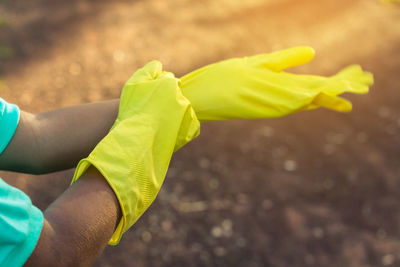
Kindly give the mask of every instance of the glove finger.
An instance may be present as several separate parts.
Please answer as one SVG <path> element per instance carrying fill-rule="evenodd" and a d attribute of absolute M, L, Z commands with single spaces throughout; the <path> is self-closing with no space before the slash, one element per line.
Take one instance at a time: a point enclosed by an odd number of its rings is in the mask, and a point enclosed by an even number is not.
<path fill-rule="evenodd" d="M 351 81 L 351 82 L 358 83 L 363 85 L 370 86 L 374 83 L 374 78 L 372 73 L 363 71 L 360 65 L 350 65 L 342 70 L 333 77 L 335 77 Z"/>
<path fill-rule="evenodd" d="M 310 106 L 315 105 L 329 109 L 340 112 L 350 112 L 352 109 L 352 103 L 347 100 L 340 97 L 334 96 L 329 95 L 324 93 L 319 93 L 313 100 Z"/>
<path fill-rule="evenodd" d="M 329 95 L 338 95 L 346 92 L 360 94 L 365 94 L 369 92 L 369 88 L 367 85 L 347 80 L 335 80 L 337 81 L 332 81 L 325 85 L 319 88 L 319 90 Z"/>
<path fill-rule="evenodd" d="M 373 76 L 371 73 L 362 71 L 361 67 L 357 65 L 353 65 L 346 68 L 339 72 L 339 73 L 328 79 L 328 83 L 322 89 L 322 91 L 330 95 L 336 95 L 341 94 L 345 92 L 348 92 L 360 94 L 365 94 L 369 92 L 369 88 L 373 83 Z"/>
<path fill-rule="evenodd" d="M 313 48 L 306 46 L 298 46 L 300 47 L 295 47 L 275 52 L 268 54 L 263 54 L 254 56 L 249 58 L 252 65 L 265 67 L 271 70 L 278 72 L 288 68 L 297 66 L 305 64 L 309 62 L 314 58 L 315 52 Z"/>
<path fill-rule="evenodd" d="M 369 91 L 369 86 L 361 83 L 355 82 L 351 82 L 346 84 L 348 85 L 346 91 L 348 92 L 360 94 L 367 94 Z"/>
<path fill-rule="evenodd" d="M 155 91 L 160 88 L 164 88 L 168 82 L 172 83 L 172 86 L 176 86 L 181 82 L 177 79 L 176 79 L 173 73 L 167 72 L 162 70 L 162 64 L 158 61 L 151 61 L 143 67 L 136 71 L 125 84 L 122 90 L 120 98 L 119 113 L 117 120 L 118 121 L 138 111 L 144 107 L 152 96 L 151 91 Z M 132 108 L 132 103 L 136 104 Z M 151 82 L 152 86 L 148 86 Z"/>
<path fill-rule="evenodd" d="M 163 73 L 162 68 L 162 63 L 158 61 L 155 60 L 148 63 L 144 66 L 136 71 L 130 78 L 125 85 L 129 85 L 155 79 L 161 74 Z"/>

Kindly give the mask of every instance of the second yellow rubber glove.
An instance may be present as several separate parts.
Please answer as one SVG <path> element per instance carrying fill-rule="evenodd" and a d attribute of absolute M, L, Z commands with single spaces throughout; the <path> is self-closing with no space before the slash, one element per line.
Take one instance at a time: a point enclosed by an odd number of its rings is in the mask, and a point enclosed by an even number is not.
<path fill-rule="evenodd" d="M 192 104 L 200 121 L 239 119 L 251 119 L 279 117 L 303 110 L 323 107 L 343 112 L 349 111 L 353 108 L 350 102 L 337 96 L 343 93 L 348 92 L 363 94 L 369 92 L 369 87 L 373 82 L 372 74 L 365 72 L 357 65 L 353 65 L 330 77 L 326 77 L 314 75 L 302 75 L 283 72 L 284 69 L 307 63 L 314 58 L 314 50 L 309 47 L 295 47 L 269 54 L 263 54 L 250 57 L 230 59 L 206 66 L 190 73 L 181 78 L 182 82 L 182 91 Z"/>
<path fill-rule="evenodd" d="M 102 174 L 114 191 L 120 203 L 122 214 L 122 218 L 109 243 L 113 245 L 118 243 L 123 233 L 129 229 L 151 204 L 155 198 L 164 180 L 172 153 L 194 138 L 199 134 L 199 123 L 189 101 L 183 96 L 180 87 L 180 81 L 171 73 L 162 71 L 161 62 L 153 61 L 137 71 L 128 81 L 123 88 L 120 100 L 119 113 L 116 121 L 109 133 L 96 147 L 87 158 L 81 160 L 76 169 L 73 182 L 80 178 L 90 165 L 94 165 Z"/>

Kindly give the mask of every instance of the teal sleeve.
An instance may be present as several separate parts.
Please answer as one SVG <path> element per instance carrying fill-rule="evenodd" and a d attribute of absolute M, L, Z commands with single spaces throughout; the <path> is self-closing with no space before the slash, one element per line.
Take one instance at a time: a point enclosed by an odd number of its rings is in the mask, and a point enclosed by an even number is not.
<path fill-rule="evenodd" d="M 0 178 L 0 266 L 23 266 L 33 251 L 39 238 L 43 224 L 43 213 L 36 207 L 32 204 L 30 198 L 24 193 L 18 189 L 11 186 L 6 183 Z"/>
<path fill-rule="evenodd" d="M 10 104 L 6 102 L 1 98 L 0 99 L 0 154 L 3 152 L 12 138 L 18 125 L 20 114 L 19 108 L 16 105 Z"/>

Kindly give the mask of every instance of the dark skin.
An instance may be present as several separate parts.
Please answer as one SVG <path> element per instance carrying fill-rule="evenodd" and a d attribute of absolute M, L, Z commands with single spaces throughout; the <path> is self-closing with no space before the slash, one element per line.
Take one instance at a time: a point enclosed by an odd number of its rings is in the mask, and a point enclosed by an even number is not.
<path fill-rule="evenodd" d="M 90 266 L 102 252 L 113 233 L 121 217 L 121 209 L 115 194 L 101 174 L 92 166 L 79 180 L 70 187 L 45 210 L 43 226 L 39 240 L 33 252 L 25 266 L 51 266 L 55 263 L 59 266 Z M 36 115 L 22 112 L 18 127 L 13 138 L 0 158 L 0 169 L 35 174 L 39 174 L 68 169 L 75 166 L 81 158 L 86 157 L 100 140 L 107 134 L 117 116 L 119 100 L 112 100 L 103 102 L 81 105 L 65 108 Z"/>
<path fill-rule="evenodd" d="M 79 160 L 87 156 L 101 139 L 105 137 L 115 120 L 118 113 L 119 99 L 74 106 L 37 114 L 32 114 L 21 111 L 20 123 L 12 140 L 4 152 L 0 156 L 0 169 L 4 170 L 28 173 L 33 174 L 41 174 L 64 170 L 72 168 L 76 166 Z"/>
<path fill-rule="evenodd" d="M 100 255 L 104 249 L 112 235 L 121 217 L 121 213 L 119 203 L 113 191 L 97 169 L 91 167 L 80 179 L 69 188 L 54 202 L 45 210 L 44 215 L 45 219 L 40 237 L 35 249 L 27 262 L 24 266 L 53 266 L 56 262 L 58 266 L 90 266 Z"/>

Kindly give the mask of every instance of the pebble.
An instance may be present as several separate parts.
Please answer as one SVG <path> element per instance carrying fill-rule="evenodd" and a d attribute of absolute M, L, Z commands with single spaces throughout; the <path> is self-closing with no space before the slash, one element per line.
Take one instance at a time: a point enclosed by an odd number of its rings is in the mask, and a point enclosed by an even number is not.
<path fill-rule="evenodd" d="M 323 238 L 324 234 L 324 230 L 322 228 L 318 227 L 317 227 L 313 229 L 312 232 L 314 237 L 318 239 L 319 239 Z"/>
<path fill-rule="evenodd" d="M 260 131 L 260 135 L 264 137 L 270 138 L 270 137 L 274 136 L 274 129 L 268 126 L 265 126 L 261 128 Z"/>
<path fill-rule="evenodd" d="M 334 153 L 336 150 L 336 146 L 332 144 L 325 144 L 323 147 L 323 151 L 326 155 L 330 155 Z"/>
<path fill-rule="evenodd" d="M 284 163 L 284 169 L 287 171 L 291 172 L 297 170 L 298 166 L 297 162 L 293 160 L 285 160 Z"/>
<path fill-rule="evenodd" d="M 359 172 L 356 170 L 349 170 L 347 173 L 347 177 L 349 181 L 354 183 L 355 182 L 356 182 L 359 176 Z"/>
<path fill-rule="evenodd" d="M 219 185 L 219 181 L 216 179 L 210 179 L 209 184 L 210 189 L 218 189 Z"/>
<path fill-rule="evenodd" d="M 345 139 L 345 135 L 340 133 L 331 133 L 327 135 L 326 138 L 328 142 L 333 144 L 340 145 L 344 143 Z"/>
<path fill-rule="evenodd" d="M 211 205 L 214 210 L 230 209 L 231 208 L 233 204 L 232 201 L 228 200 L 224 199 L 226 200 L 214 200 Z"/>
<path fill-rule="evenodd" d="M 248 143 L 243 143 L 241 144 L 240 144 L 239 148 L 242 153 L 244 154 L 248 153 L 251 149 L 251 145 Z"/>
<path fill-rule="evenodd" d="M 227 219 L 225 219 L 222 223 L 222 227 L 224 230 L 225 231 L 230 231 L 232 230 L 232 226 L 233 224 L 231 220 Z"/>
<path fill-rule="evenodd" d="M 179 208 L 180 211 L 183 212 L 201 212 L 207 210 L 208 207 L 206 202 L 204 201 L 198 201 L 196 202 L 186 202 L 180 203 Z"/>
<path fill-rule="evenodd" d="M 391 113 L 390 114 L 390 109 L 387 107 L 382 107 L 378 109 L 378 115 L 382 118 L 386 118 L 390 117 Z"/>
<path fill-rule="evenodd" d="M 220 238 L 222 236 L 223 232 L 222 228 L 218 226 L 216 226 L 212 228 L 211 232 L 212 236 L 216 238 Z"/>
<path fill-rule="evenodd" d="M 161 228 L 165 231 L 170 231 L 172 229 L 172 225 L 171 221 L 167 220 L 163 221 L 161 224 Z"/>
<path fill-rule="evenodd" d="M 156 215 L 155 214 L 151 214 L 149 217 L 149 220 L 150 224 L 158 224 L 159 217 Z"/>
<path fill-rule="evenodd" d="M 202 169 L 209 169 L 210 165 L 210 160 L 206 158 L 201 158 L 198 162 L 199 167 Z"/>
<path fill-rule="evenodd" d="M 382 263 L 384 266 L 388 266 L 393 264 L 395 260 L 395 256 L 391 254 L 386 254 L 388 255 L 384 255 L 382 258 Z"/>
<path fill-rule="evenodd" d="M 288 154 L 288 148 L 284 146 L 279 146 L 281 147 L 278 147 L 274 149 L 273 148 L 272 154 L 274 158 L 280 158 Z"/>
<path fill-rule="evenodd" d="M 248 196 L 246 194 L 240 193 L 237 195 L 237 199 L 240 204 L 247 204 L 248 202 Z"/>
<path fill-rule="evenodd" d="M 228 237 L 232 236 L 232 228 L 233 224 L 231 220 L 227 219 L 226 219 L 222 221 L 221 225 L 214 226 L 211 230 L 211 235 L 216 238 L 224 237 Z"/>
<path fill-rule="evenodd" d="M 266 199 L 264 200 L 263 200 L 262 204 L 262 208 L 266 210 L 268 210 L 272 209 L 274 204 L 273 203 L 271 200 L 267 199 Z"/>
<path fill-rule="evenodd" d="M 221 246 L 217 247 L 214 249 L 214 251 L 215 255 L 219 257 L 225 256 L 227 252 L 225 248 L 223 247 L 219 247 Z"/>
<path fill-rule="evenodd" d="M 142 240 L 147 243 L 151 241 L 152 237 L 151 233 L 146 231 L 142 233 Z"/>
<path fill-rule="evenodd" d="M 113 57 L 114 61 L 120 63 L 125 61 L 126 57 L 126 55 L 124 51 L 120 50 L 116 50 L 115 52 L 114 50 Z"/>
<path fill-rule="evenodd" d="M 232 229 L 232 225 L 233 227 L 232 221 L 228 219 L 227 219 L 222 222 L 223 235 L 226 237 L 231 237 L 233 232 Z"/>

